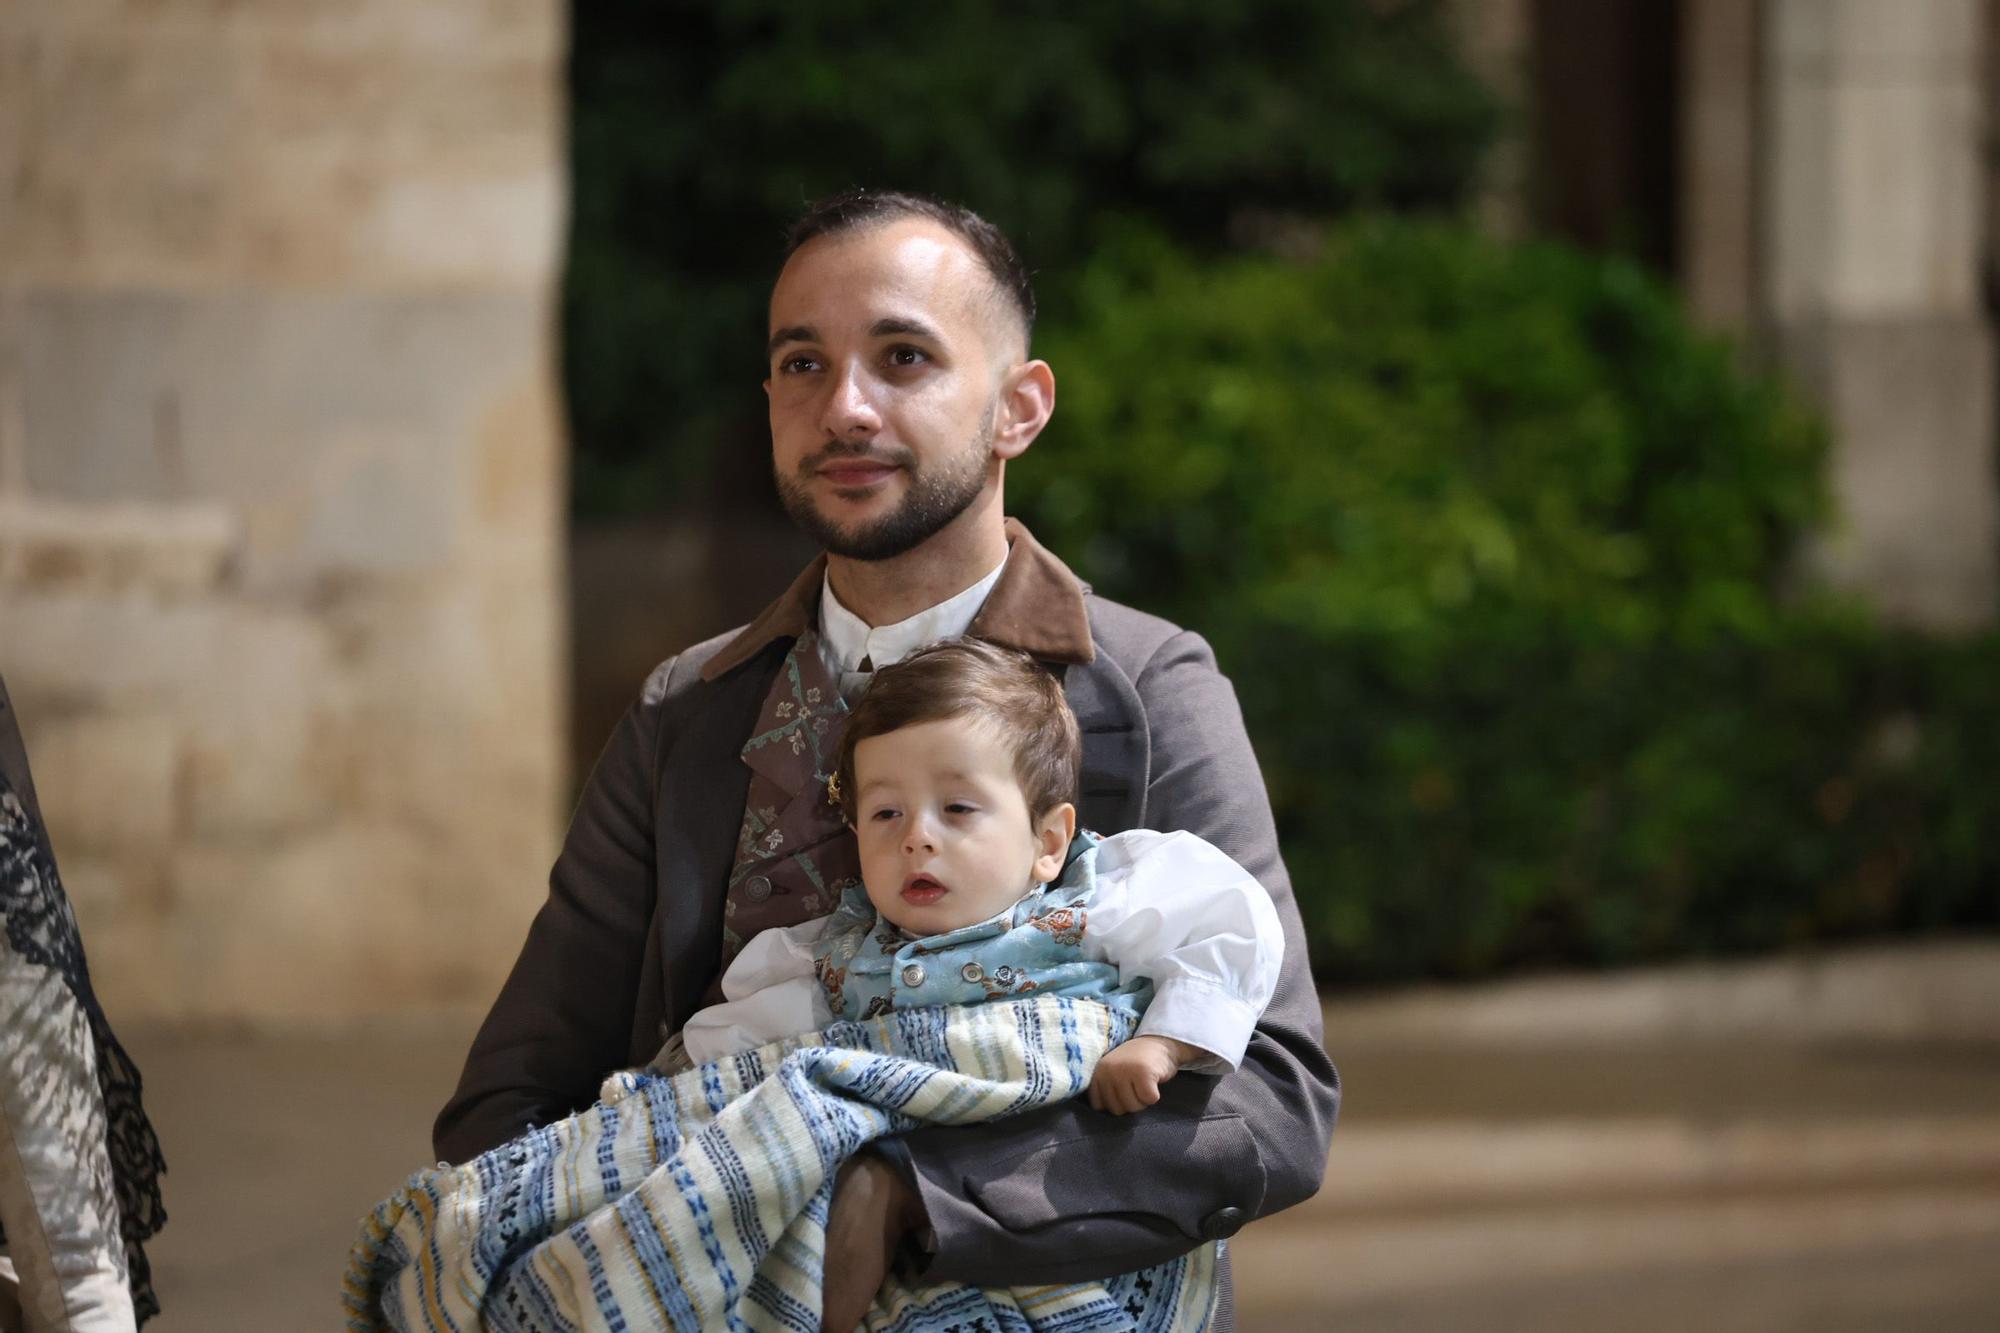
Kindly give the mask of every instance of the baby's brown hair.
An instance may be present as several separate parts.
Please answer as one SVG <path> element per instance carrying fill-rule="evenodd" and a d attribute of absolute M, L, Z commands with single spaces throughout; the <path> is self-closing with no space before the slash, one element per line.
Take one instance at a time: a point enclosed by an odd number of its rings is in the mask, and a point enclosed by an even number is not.
<path fill-rule="evenodd" d="M 1012 745 L 1015 775 L 1025 797 L 1031 822 L 1062 803 L 1076 801 L 1081 765 L 1081 733 L 1059 682 L 1028 654 L 975 638 L 947 640 L 914 652 L 900 662 L 877 670 L 850 714 L 837 761 L 838 801 L 849 824 L 856 821 L 854 754 L 859 741 L 914 725 L 959 718 L 976 718 L 989 724 Z"/>

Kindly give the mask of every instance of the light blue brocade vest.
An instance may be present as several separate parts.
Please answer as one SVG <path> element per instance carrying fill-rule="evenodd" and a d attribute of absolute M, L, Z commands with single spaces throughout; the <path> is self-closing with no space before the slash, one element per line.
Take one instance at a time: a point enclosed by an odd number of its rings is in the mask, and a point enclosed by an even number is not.
<path fill-rule="evenodd" d="M 814 970 L 837 1019 L 866 1019 L 894 1010 L 1005 999 L 1029 992 L 1096 999 L 1138 1017 L 1152 997 L 1152 983 L 1144 977 L 1121 983 L 1116 965 L 1084 958 L 1081 945 L 1096 884 L 1097 834 L 1078 832 L 1063 871 L 1055 882 L 1035 888 L 1010 908 L 986 920 L 939 935 L 914 938 L 879 917 L 862 886 L 849 887 L 814 946 Z"/>

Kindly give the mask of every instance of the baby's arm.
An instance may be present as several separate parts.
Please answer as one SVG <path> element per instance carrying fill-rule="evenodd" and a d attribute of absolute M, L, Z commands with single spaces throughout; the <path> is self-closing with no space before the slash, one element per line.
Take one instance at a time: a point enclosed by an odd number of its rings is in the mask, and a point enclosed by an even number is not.
<path fill-rule="evenodd" d="M 1104 840 L 1098 854 L 1099 881 L 1085 927 L 1085 950 L 1118 965 L 1122 977 L 1145 976 L 1154 982 L 1154 995 L 1129 1046 L 1151 1037 L 1132 1054 L 1111 1062 L 1107 1077 L 1124 1083 L 1134 1077 L 1128 1066 L 1156 1067 L 1171 1053 L 1175 1067 L 1206 1073 L 1227 1073 L 1241 1062 L 1251 1033 L 1273 993 L 1284 952 L 1282 930 L 1267 890 L 1227 855 L 1193 834 L 1133 830 Z M 1147 1084 L 1145 1104 L 1157 1099 L 1157 1087 L 1164 1077 Z"/>
<path fill-rule="evenodd" d="M 824 1028 L 834 1017 L 813 969 L 813 947 L 829 918 L 821 917 L 789 928 L 765 930 L 752 938 L 722 976 L 724 1001 L 695 1012 L 685 1023 L 681 1035 L 690 1060 L 698 1064 L 723 1058 L 789 1036 Z"/>

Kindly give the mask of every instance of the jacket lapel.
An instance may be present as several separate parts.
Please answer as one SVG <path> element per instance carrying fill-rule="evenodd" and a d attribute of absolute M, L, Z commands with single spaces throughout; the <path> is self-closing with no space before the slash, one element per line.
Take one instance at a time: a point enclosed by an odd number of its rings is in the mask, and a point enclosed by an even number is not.
<path fill-rule="evenodd" d="M 1144 711 L 1135 687 L 1108 655 L 1100 654 L 1088 665 L 1072 665 L 1061 671 L 1065 694 L 1078 722 L 1084 749 L 1078 826 L 1106 834 L 1145 826 L 1144 795 L 1150 783 L 1150 738 L 1143 723 Z"/>

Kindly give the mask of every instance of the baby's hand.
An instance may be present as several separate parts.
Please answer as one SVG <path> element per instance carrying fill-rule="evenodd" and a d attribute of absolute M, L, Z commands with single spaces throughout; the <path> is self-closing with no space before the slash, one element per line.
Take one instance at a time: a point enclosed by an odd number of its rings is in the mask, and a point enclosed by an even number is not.
<path fill-rule="evenodd" d="M 1171 1038 L 1145 1035 L 1132 1037 L 1109 1052 L 1098 1062 L 1087 1095 L 1093 1109 L 1124 1115 L 1155 1103 L 1160 1099 L 1159 1086 L 1175 1076 L 1181 1064 L 1200 1057 L 1197 1048 Z"/>

